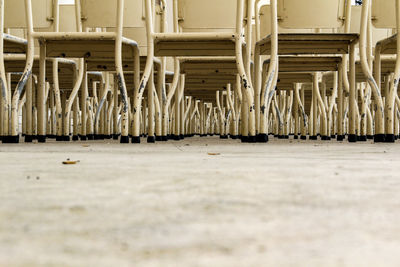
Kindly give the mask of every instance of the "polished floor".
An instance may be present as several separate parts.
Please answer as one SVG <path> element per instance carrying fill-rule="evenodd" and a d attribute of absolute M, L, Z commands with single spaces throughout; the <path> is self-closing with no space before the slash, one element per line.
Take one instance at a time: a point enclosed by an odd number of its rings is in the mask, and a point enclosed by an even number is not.
<path fill-rule="evenodd" d="M 352 266 L 400 266 L 400 144 L 350 143 L 274 140 L 267 144 L 244 144 L 231 140 L 220 140 L 216 137 L 201 138 L 197 137 L 178 142 L 132 145 L 124 145 L 111 141 L 60 144 L 55 142 L 40 144 L 0 145 L 0 266 L 97 266 L 216 266 L 220 267 L 251 266 Z M 80 161 L 73 165 L 62 165 L 66 159 Z"/>

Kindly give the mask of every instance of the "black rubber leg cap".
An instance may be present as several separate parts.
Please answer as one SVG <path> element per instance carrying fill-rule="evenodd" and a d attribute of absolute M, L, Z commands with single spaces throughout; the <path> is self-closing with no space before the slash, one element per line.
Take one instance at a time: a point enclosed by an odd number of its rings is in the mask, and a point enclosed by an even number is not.
<path fill-rule="evenodd" d="M 256 143 L 257 141 L 257 137 L 255 136 L 249 136 L 248 138 L 248 142 L 251 143 Z"/>
<path fill-rule="evenodd" d="M 63 138 L 63 136 L 56 136 L 56 141 L 59 142 L 64 141 Z"/>
<path fill-rule="evenodd" d="M 131 142 L 135 144 L 139 144 L 140 142 L 140 136 L 135 136 L 137 137 L 133 136 L 132 137 Z M 122 141 L 122 137 L 121 135 L 121 139 Z"/>
<path fill-rule="evenodd" d="M 121 136 L 120 141 L 121 144 L 128 144 L 129 142 L 129 136 Z M 140 142 L 140 137 L 139 140 Z"/>
<path fill-rule="evenodd" d="M 45 143 L 46 141 L 46 136 L 44 135 L 38 135 L 37 138 L 38 142 L 41 143 Z"/>
<path fill-rule="evenodd" d="M 181 140 L 180 139 L 179 135 L 174 135 L 172 136 L 173 140 L 177 141 Z"/>
<path fill-rule="evenodd" d="M 88 137 L 89 137 L 89 135 L 87 136 L 85 135 L 83 135 L 80 137 L 81 141 L 85 141 L 88 140 Z M 90 135 L 92 138 L 93 139 L 89 139 L 89 141 L 90 140 L 94 140 L 94 135 Z"/>
<path fill-rule="evenodd" d="M 385 141 L 385 135 L 383 134 L 378 134 L 374 135 L 374 142 L 376 143 L 380 143 Z"/>
<path fill-rule="evenodd" d="M 331 135 L 331 139 L 335 139 L 336 137 L 336 135 Z"/>
<path fill-rule="evenodd" d="M 153 136 L 148 136 L 147 139 L 147 143 L 155 143 L 155 137 Z"/>
<path fill-rule="evenodd" d="M 230 135 L 230 138 L 234 140 L 238 139 L 238 136 L 236 135 Z"/>
<path fill-rule="evenodd" d="M 284 139 L 289 139 L 289 135 L 284 135 Z"/>
<path fill-rule="evenodd" d="M 309 139 L 312 140 L 318 140 L 318 136 L 310 136 Z"/>
<path fill-rule="evenodd" d="M 3 136 L 2 141 L 3 143 L 7 143 L 12 144 L 19 143 L 19 136 Z"/>
<path fill-rule="evenodd" d="M 395 142 L 395 138 L 394 134 L 386 134 L 385 141 L 387 143 L 393 143 Z"/>
<path fill-rule="evenodd" d="M 70 137 L 68 136 L 63 136 L 63 141 L 69 142 L 70 141 Z"/>
<path fill-rule="evenodd" d="M 248 136 L 241 136 L 241 142 L 244 143 L 248 143 L 249 141 L 248 140 Z"/>
<path fill-rule="evenodd" d="M 298 140 L 298 135 L 294 135 L 294 140 Z"/>
<path fill-rule="evenodd" d="M 118 134 L 113 134 L 113 140 L 118 140 L 119 136 Z"/>
<path fill-rule="evenodd" d="M 338 135 L 337 137 L 337 141 L 343 141 L 344 140 L 344 136 L 342 135 Z"/>
<path fill-rule="evenodd" d="M 262 143 L 267 143 L 268 141 L 268 135 L 266 134 L 258 134 L 257 137 L 257 142 Z"/>
<path fill-rule="evenodd" d="M 74 141 L 78 141 L 79 139 L 79 137 L 77 136 L 73 136 L 72 139 Z"/>
<path fill-rule="evenodd" d="M 301 136 L 300 139 L 303 140 L 307 140 L 307 136 Z"/>
<path fill-rule="evenodd" d="M 228 139 L 228 135 L 222 135 L 221 134 L 220 139 Z"/>
<path fill-rule="evenodd" d="M 32 136 L 30 135 L 25 135 L 25 142 L 27 143 L 31 143 L 33 140 Z"/>
<path fill-rule="evenodd" d="M 182 140 L 184 139 L 184 135 L 182 134 L 178 136 L 180 137 L 179 138 Z"/>
<path fill-rule="evenodd" d="M 366 135 L 362 135 L 357 137 L 357 141 L 362 142 L 368 141 L 367 140 L 367 136 Z"/>
<path fill-rule="evenodd" d="M 278 135 L 278 139 L 284 139 L 284 135 Z"/>
<path fill-rule="evenodd" d="M 321 136 L 321 140 L 323 141 L 327 141 L 327 139 L 328 141 L 327 136 Z"/>
<path fill-rule="evenodd" d="M 155 139 L 157 141 L 163 141 L 162 138 L 162 136 L 156 136 Z"/>
<path fill-rule="evenodd" d="M 349 134 L 348 137 L 348 141 L 352 143 L 357 142 L 357 135 L 353 134 Z"/>
<path fill-rule="evenodd" d="M 168 141 L 168 136 L 161 136 L 161 141 L 165 142 Z"/>

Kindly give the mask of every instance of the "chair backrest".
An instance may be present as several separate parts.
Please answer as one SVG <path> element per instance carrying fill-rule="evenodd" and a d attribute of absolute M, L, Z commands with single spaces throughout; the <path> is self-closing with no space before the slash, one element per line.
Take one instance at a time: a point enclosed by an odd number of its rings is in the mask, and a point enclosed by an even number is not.
<path fill-rule="evenodd" d="M 26 28 L 25 4 L 25 0 L 5 0 L 5 7 L 4 28 Z M 51 18 L 53 17 L 53 0 L 31 0 L 32 2 L 33 24 L 35 28 L 49 28 L 52 24 Z"/>
<path fill-rule="evenodd" d="M 345 10 L 345 0 L 278 0 L 278 11 L 279 25 L 284 28 L 298 28 L 302 29 L 317 28 L 325 29 L 340 28 L 344 23 L 343 19 Z"/>
<path fill-rule="evenodd" d="M 139 44 L 140 50 L 140 56 L 147 56 L 147 30 L 145 24 L 138 26 L 128 25 L 124 25 L 123 30 L 123 37 L 125 37 L 134 40 Z M 154 25 L 154 31 L 159 32 L 161 27 L 161 23 L 160 6 L 160 2 L 156 0 L 155 13 L 155 18 L 153 19 Z M 167 10 L 167 19 L 172 16 L 172 8 L 171 6 L 171 11 Z M 115 27 L 107 27 L 107 31 L 113 32 L 115 31 Z M 168 6 L 172 5 L 172 1 L 168 0 Z M 142 15 L 143 22 L 145 21 L 144 12 L 143 10 L 143 17 Z M 129 1 L 125 1 L 125 3 L 127 2 Z M 171 22 L 173 21 L 171 18 Z M 172 32 L 172 28 L 170 32 Z M 137 1 L 139 0 L 134 0 Z"/>
<path fill-rule="evenodd" d="M 101 27 L 116 27 L 117 17 L 117 0 L 80 0 L 81 6 L 81 16 L 84 27 L 92 28 Z M 123 27 L 145 27 L 145 9 L 144 0 L 126 0 L 124 6 L 124 18 Z"/>
<path fill-rule="evenodd" d="M 178 12 L 179 22 L 183 32 L 236 32 L 237 5 L 237 0 L 178 0 Z M 247 7 L 246 1 L 245 0 L 244 17 L 246 17 Z"/>
<path fill-rule="evenodd" d="M 362 6 L 352 6 L 351 16 L 351 20 L 350 33 L 360 33 L 361 16 L 362 10 Z M 384 39 L 390 36 L 391 36 L 391 29 L 381 28 L 376 28 L 373 24 L 372 31 L 373 47 L 380 40 Z"/>
<path fill-rule="evenodd" d="M 77 30 L 76 23 L 76 18 L 75 5 L 60 5 L 59 8 L 59 31 L 62 32 L 74 32 Z"/>
<path fill-rule="evenodd" d="M 395 4 L 395 0 L 373 0 L 372 3 L 372 22 L 375 27 L 380 28 L 396 28 L 396 21 Z"/>
<path fill-rule="evenodd" d="M 271 34 L 271 14 L 270 5 L 264 5 L 262 6 L 261 6 L 259 14 L 260 14 L 260 37 L 263 38 Z M 281 33 L 310 33 L 314 31 L 311 29 L 291 29 L 283 28 L 278 25 L 278 32 Z"/>
<path fill-rule="evenodd" d="M 167 6 L 165 12 L 166 19 L 167 23 L 167 28 L 166 26 L 165 32 L 173 32 L 173 0 L 166 0 L 166 4 Z M 161 32 L 161 17 L 162 17 L 160 13 L 162 11 L 161 8 L 161 4 L 160 0 L 157 0 L 155 4 L 155 18 L 154 31 L 157 32 Z"/>

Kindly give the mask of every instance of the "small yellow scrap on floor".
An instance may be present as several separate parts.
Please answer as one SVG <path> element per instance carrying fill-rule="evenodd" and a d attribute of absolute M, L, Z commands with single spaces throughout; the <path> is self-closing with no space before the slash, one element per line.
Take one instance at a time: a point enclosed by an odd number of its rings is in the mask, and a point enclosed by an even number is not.
<path fill-rule="evenodd" d="M 74 165 L 80 162 L 81 161 L 71 161 L 70 159 L 66 159 L 68 160 L 62 162 L 62 164 L 67 165 Z"/>

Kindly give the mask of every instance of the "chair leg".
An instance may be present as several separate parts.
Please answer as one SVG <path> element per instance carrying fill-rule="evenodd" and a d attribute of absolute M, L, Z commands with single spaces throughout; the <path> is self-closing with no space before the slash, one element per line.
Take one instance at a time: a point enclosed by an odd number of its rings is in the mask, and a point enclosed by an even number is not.
<path fill-rule="evenodd" d="M 39 85 L 37 91 L 37 117 L 38 135 L 37 133 L 38 142 L 40 142 L 44 143 L 46 140 L 46 120 L 45 99 L 46 83 L 45 79 L 46 71 L 46 46 L 42 43 L 40 46 L 40 58 L 39 67 L 40 71 L 39 78 Z"/>
<path fill-rule="evenodd" d="M 84 62 L 84 59 L 80 59 L 79 62 L 79 66 L 78 75 L 74 85 L 74 87 L 69 97 L 66 102 L 64 114 L 64 124 L 63 128 L 64 132 L 63 135 L 64 141 L 69 141 L 70 139 L 70 117 L 72 106 L 74 102 L 78 92 L 81 87 L 82 83 L 83 80 L 84 83 L 82 89 L 82 90 L 87 91 L 87 79 L 86 66 Z M 82 78 L 85 77 L 85 79 Z M 85 101 L 86 103 L 86 98 Z"/>

